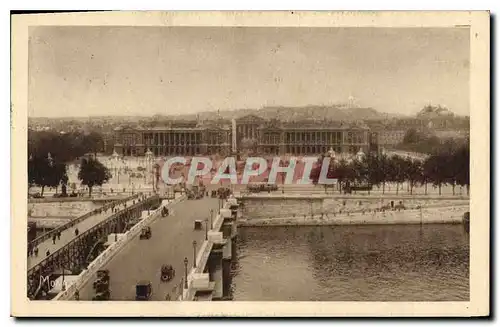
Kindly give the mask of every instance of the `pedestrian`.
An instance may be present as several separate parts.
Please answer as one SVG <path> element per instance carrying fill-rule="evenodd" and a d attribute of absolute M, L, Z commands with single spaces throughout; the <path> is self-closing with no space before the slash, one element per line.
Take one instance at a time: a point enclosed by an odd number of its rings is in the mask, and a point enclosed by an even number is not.
<path fill-rule="evenodd" d="M 50 250 L 47 250 L 46 253 L 47 258 L 50 254 Z"/>
<path fill-rule="evenodd" d="M 77 300 L 78 301 L 80 297 L 79 296 L 79 290 L 75 290 L 75 292 L 74 296 L 75 300 Z"/>
<path fill-rule="evenodd" d="M 79 231 L 77 227 L 75 230 L 75 236 L 78 236 L 79 235 Z"/>
<path fill-rule="evenodd" d="M 58 230 L 57 235 L 58 240 L 60 240 L 61 236 L 61 231 L 59 231 Z"/>
<path fill-rule="evenodd" d="M 39 251 L 37 246 L 35 246 L 34 251 L 35 257 L 38 257 L 38 253 Z"/>
<path fill-rule="evenodd" d="M 53 244 L 55 244 L 56 239 L 57 235 L 55 234 L 52 236 Z"/>

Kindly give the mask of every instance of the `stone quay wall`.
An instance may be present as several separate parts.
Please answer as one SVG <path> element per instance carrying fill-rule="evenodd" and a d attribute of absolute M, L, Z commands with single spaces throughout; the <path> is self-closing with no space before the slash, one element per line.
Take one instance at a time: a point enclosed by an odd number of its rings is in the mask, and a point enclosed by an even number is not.
<path fill-rule="evenodd" d="M 243 204 L 241 208 L 241 216 L 244 220 L 249 221 L 253 219 L 267 219 L 291 217 L 312 217 L 324 215 L 331 215 L 366 214 L 378 211 L 390 211 L 394 207 L 396 211 L 420 210 L 420 208 L 429 209 L 455 206 L 467 209 L 470 200 L 458 198 L 442 198 L 436 197 L 428 198 L 392 197 L 388 198 L 374 197 L 317 197 L 303 198 L 297 197 L 293 198 L 281 197 L 249 197 L 240 200 Z"/>

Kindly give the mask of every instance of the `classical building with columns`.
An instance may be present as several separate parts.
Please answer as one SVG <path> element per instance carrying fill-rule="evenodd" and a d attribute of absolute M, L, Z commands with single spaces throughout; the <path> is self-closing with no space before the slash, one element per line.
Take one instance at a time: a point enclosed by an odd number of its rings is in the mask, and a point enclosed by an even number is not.
<path fill-rule="evenodd" d="M 293 155 L 314 155 L 325 153 L 331 148 L 338 153 L 347 153 L 356 154 L 360 149 L 365 153 L 370 150 L 370 129 L 362 123 L 347 123 L 331 121 L 314 120 L 291 122 L 282 122 L 275 119 L 267 120 L 255 115 L 249 115 L 232 121 L 218 119 L 213 121 L 180 123 L 172 122 L 169 126 L 148 128 L 138 127 L 122 127 L 115 129 L 115 144 L 114 148 L 117 153 L 126 156 L 142 156 L 149 150 L 156 156 L 191 155 L 206 155 L 215 154 L 228 155 L 232 153 L 235 147 L 237 152 L 243 151 L 250 144 L 255 153 L 274 155 L 288 154 Z"/>
<path fill-rule="evenodd" d="M 326 153 L 330 148 L 339 153 L 350 153 L 355 154 L 361 149 L 365 152 L 369 151 L 370 139 L 369 128 L 362 123 L 347 123 L 332 121 L 314 120 L 290 122 L 282 122 L 276 119 L 266 120 L 257 116 L 249 115 L 236 120 L 237 143 L 240 150 L 244 139 L 255 139 L 257 150 L 258 153 L 273 154 L 312 155 Z"/>
<path fill-rule="evenodd" d="M 140 127 L 119 127 L 115 129 L 115 142 L 114 149 L 118 154 L 126 156 L 144 156 L 149 149 L 155 156 L 169 156 L 182 155 L 189 156 L 220 153 L 219 154 L 226 155 L 231 152 L 231 127 L 230 122 L 218 121 L 184 123 L 182 124 L 173 122 L 167 126 L 146 128 Z"/>

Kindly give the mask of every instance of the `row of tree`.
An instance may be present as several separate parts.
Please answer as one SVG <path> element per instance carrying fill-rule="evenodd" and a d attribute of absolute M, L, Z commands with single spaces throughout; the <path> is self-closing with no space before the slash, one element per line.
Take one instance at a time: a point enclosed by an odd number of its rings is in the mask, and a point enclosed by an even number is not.
<path fill-rule="evenodd" d="M 438 154 L 432 155 L 423 161 L 395 156 L 389 157 L 385 155 L 368 155 L 362 160 L 355 159 L 349 162 L 345 160 L 337 162 L 331 160 L 327 173 L 327 178 L 337 178 L 340 191 L 349 185 L 356 184 L 371 185 L 381 187 L 384 193 L 387 183 L 396 183 L 396 193 L 398 193 L 400 185 L 405 182 L 408 183 L 410 194 L 413 192 L 414 187 L 420 185 L 425 186 L 425 191 L 427 195 L 427 186 L 430 184 L 439 188 L 439 195 L 443 185 L 451 185 L 453 190 L 454 195 L 456 185 L 466 186 L 468 195 L 469 189 L 469 149 L 467 145 L 451 152 L 442 152 Z M 310 178 L 312 179 L 313 183 L 317 184 L 319 180 L 323 161 L 321 157 L 311 172 Z"/>
<path fill-rule="evenodd" d="M 83 156 L 88 153 L 92 153 L 101 152 L 104 147 L 104 142 L 101 134 L 94 132 L 88 134 L 77 132 L 65 133 L 63 134 L 52 131 L 29 131 L 28 136 L 28 153 L 33 156 L 42 158 L 50 153 L 53 158 L 59 162 L 67 163 L 73 161 L 78 158 Z"/>
<path fill-rule="evenodd" d="M 445 139 L 441 139 L 434 135 L 430 135 L 415 129 L 409 129 L 406 133 L 403 140 L 396 148 L 400 150 L 437 155 L 444 152 L 449 153 L 459 151 L 466 143 L 468 146 L 468 139 L 455 139 L 449 138 Z"/>
<path fill-rule="evenodd" d="M 58 161 L 51 157 L 46 156 L 31 156 L 28 162 L 28 182 L 30 187 L 35 186 L 41 187 L 42 197 L 45 187 L 52 187 L 56 188 L 56 193 L 59 186 L 61 186 L 61 194 L 67 196 L 67 186 L 68 182 L 67 167 L 65 163 Z M 78 174 L 78 178 L 82 185 L 88 186 L 89 192 L 89 197 L 92 193 L 93 186 L 101 186 L 105 183 L 112 177 L 109 169 L 96 159 L 92 157 L 82 158 Z"/>

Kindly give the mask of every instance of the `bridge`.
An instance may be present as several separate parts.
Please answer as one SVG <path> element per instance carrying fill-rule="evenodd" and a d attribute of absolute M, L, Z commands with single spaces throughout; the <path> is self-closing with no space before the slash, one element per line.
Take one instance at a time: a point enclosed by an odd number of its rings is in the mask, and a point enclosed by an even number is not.
<path fill-rule="evenodd" d="M 121 233 L 131 227 L 141 216 L 143 211 L 159 206 L 160 198 L 157 194 L 148 197 L 140 194 L 129 198 L 120 203 L 112 203 L 109 207 L 99 208 L 86 215 L 80 217 L 78 221 L 73 221 L 68 224 L 43 235 L 31 242 L 39 248 L 38 256 L 28 256 L 27 294 L 30 299 L 38 299 L 49 291 L 47 283 L 41 283 L 46 277 L 53 278 L 62 273 L 63 275 L 68 271 L 74 275 L 80 272 L 104 250 L 108 235 L 112 233 Z M 61 237 L 53 244 L 52 237 L 61 231 Z M 75 235 L 74 231 L 71 227 L 79 228 L 79 235 Z M 108 209 L 114 209 L 114 213 L 105 214 Z M 49 255 L 44 254 L 46 250 L 50 251 Z"/>
<path fill-rule="evenodd" d="M 231 262 L 236 256 L 236 247 L 235 240 L 237 236 L 237 225 L 236 221 L 238 214 L 237 208 L 238 204 L 235 198 L 229 198 L 217 216 L 212 228 L 193 261 L 197 263 L 193 266 L 188 274 L 186 269 L 182 287 L 182 294 L 176 299 L 183 301 L 207 301 L 226 300 L 231 299 L 230 295 L 231 277 Z"/>
<path fill-rule="evenodd" d="M 231 210 L 223 208 L 224 200 L 206 197 L 198 200 L 187 200 L 183 197 L 168 205 L 171 214 L 163 218 L 159 213 L 159 208 L 126 233 L 90 264 L 88 269 L 80 274 L 79 278 L 66 290 L 60 293 L 54 300 L 72 300 L 77 292 L 79 300 L 91 300 L 95 294 L 92 283 L 96 280 L 95 272 L 100 269 L 108 269 L 110 277 L 111 300 L 135 300 L 135 286 L 139 280 L 151 281 L 153 290 L 151 300 L 164 300 L 168 297 L 172 299 L 193 300 L 206 296 L 207 289 L 203 282 L 210 279 L 215 298 L 220 298 L 229 291 L 227 284 L 230 270 L 227 259 L 231 257 L 231 244 L 223 238 L 234 234 L 236 225 L 231 223 L 233 217 Z M 164 264 L 171 264 L 177 273 L 170 282 L 161 282 L 161 267 Z M 139 233 L 142 227 L 147 225 L 151 227 L 152 235 L 150 239 L 139 239 Z M 226 288 L 222 284 L 222 269 L 226 278 Z M 197 221 L 202 223 L 202 229 L 194 229 Z M 222 260 L 224 252 L 226 260 Z"/>
<path fill-rule="evenodd" d="M 72 219 L 64 224 L 40 236 L 28 243 L 28 250 L 38 247 L 39 252 L 44 254 L 48 250 L 51 252 L 58 249 L 73 238 L 74 229 L 78 229 L 82 233 L 107 217 L 107 210 L 112 211 L 114 208 L 124 204 L 129 205 L 133 204 L 139 196 L 139 193 L 126 198 L 120 199 L 88 212 L 79 217 Z M 28 269 L 31 268 L 30 263 L 39 262 L 36 257 L 28 256 Z M 57 240 L 57 244 L 52 244 L 52 237 L 61 232 L 61 240 Z M 74 228 L 71 232 L 67 232 L 67 230 L 74 227 Z"/>
<path fill-rule="evenodd" d="M 198 250 L 193 247 L 193 240 L 202 245 L 207 235 L 210 222 L 211 209 L 214 216 L 220 206 L 219 199 L 205 197 L 198 200 L 186 200 L 178 203 L 171 208 L 170 215 L 151 222 L 152 237 L 147 240 L 142 240 L 138 237 L 132 238 L 110 262 L 102 266 L 102 269 L 108 269 L 110 274 L 111 300 L 135 300 L 135 284 L 141 280 L 149 280 L 152 284 L 153 292 L 151 300 L 165 300 L 167 295 L 174 299 L 182 289 L 182 281 L 185 269 L 184 258 L 189 258 L 189 265 L 192 266 L 193 253 Z M 172 265 L 176 272 L 176 276 L 168 283 L 161 282 L 161 267 L 164 263 Z M 95 279 L 90 279 L 79 291 L 80 300 L 91 300 L 94 294 L 92 284 Z M 200 230 L 194 230 L 194 224 L 196 220 L 202 220 L 204 227 Z M 214 219 L 211 224 L 215 224 Z"/>

